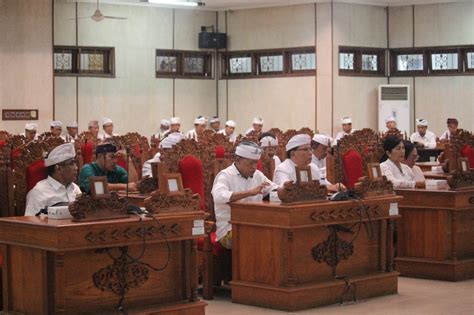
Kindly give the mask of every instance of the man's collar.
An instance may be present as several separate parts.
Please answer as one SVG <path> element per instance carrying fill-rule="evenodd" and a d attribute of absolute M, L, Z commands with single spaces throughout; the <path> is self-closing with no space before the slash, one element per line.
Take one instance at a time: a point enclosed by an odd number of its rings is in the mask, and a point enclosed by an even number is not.
<path fill-rule="evenodd" d="M 64 185 L 55 179 L 51 176 L 48 176 L 47 179 L 48 183 L 54 190 L 58 191 L 61 188 L 66 186 Z"/>

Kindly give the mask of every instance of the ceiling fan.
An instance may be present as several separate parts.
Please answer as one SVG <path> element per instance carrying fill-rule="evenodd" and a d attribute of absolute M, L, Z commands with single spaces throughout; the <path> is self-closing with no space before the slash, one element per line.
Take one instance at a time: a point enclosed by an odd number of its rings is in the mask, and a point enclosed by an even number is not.
<path fill-rule="evenodd" d="M 111 19 L 124 20 L 128 18 L 124 17 L 108 16 L 103 15 L 99 8 L 99 0 L 97 0 L 97 6 L 95 11 L 93 15 L 92 16 L 82 17 L 76 18 L 79 19 L 84 19 L 91 18 L 93 21 L 98 22 L 99 22 L 105 19 Z M 72 19 L 77 19 L 75 18 L 74 18 Z"/>

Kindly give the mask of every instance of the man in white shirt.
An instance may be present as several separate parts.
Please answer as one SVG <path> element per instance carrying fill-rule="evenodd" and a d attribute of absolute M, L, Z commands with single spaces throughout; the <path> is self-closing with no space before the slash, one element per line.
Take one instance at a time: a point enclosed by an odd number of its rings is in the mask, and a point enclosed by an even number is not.
<path fill-rule="evenodd" d="M 256 132 L 254 133 L 259 134 L 262 132 L 263 124 L 264 123 L 263 119 L 259 117 L 255 117 L 253 120 L 253 126 L 246 131 L 245 135 L 247 135 L 251 133 L 252 132 Z"/>
<path fill-rule="evenodd" d="M 77 122 L 73 121 L 74 122 L 69 122 L 66 127 L 67 129 L 67 133 L 65 137 L 65 141 L 74 143 L 78 138 L 78 126 Z"/>
<path fill-rule="evenodd" d="M 312 163 L 311 136 L 304 134 L 297 134 L 288 141 L 286 148 L 287 159 L 283 162 L 275 169 L 275 173 L 273 179 L 274 183 L 283 188 L 284 183 L 289 181 L 296 182 L 296 166 L 301 167 L 305 167 L 309 165 L 311 169 L 311 174 L 312 180 L 319 180 L 322 185 L 326 185 L 329 191 L 338 191 L 338 186 L 330 183 L 324 178 L 322 178 L 320 171 L 316 165 Z"/>
<path fill-rule="evenodd" d="M 274 163 L 275 168 L 282 163 L 280 159 L 276 154 L 278 144 L 278 140 L 276 138 L 272 133 L 267 132 L 262 134 L 259 138 L 260 138 L 260 143 L 263 150 L 265 150 L 269 157 L 273 157 Z"/>
<path fill-rule="evenodd" d="M 102 127 L 104 131 L 104 133 L 99 135 L 99 139 L 102 140 L 116 136 L 118 136 L 119 135 L 113 132 L 114 126 L 113 121 L 109 118 L 103 118 L 102 121 Z"/>
<path fill-rule="evenodd" d="M 159 145 L 161 149 L 169 149 L 171 148 L 185 138 L 183 134 L 181 133 L 171 133 L 170 135 L 162 140 Z M 162 155 L 158 151 L 152 159 L 145 161 L 142 168 L 142 178 L 148 177 L 146 176 L 152 177 L 152 170 L 151 163 L 155 163 L 160 162 L 160 156 Z"/>
<path fill-rule="evenodd" d="M 240 200 L 252 202 L 258 202 L 262 201 L 263 195 L 267 194 L 273 189 L 277 188 L 263 173 L 257 170 L 257 163 L 261 156 L 262 150 L 257 144 L 247 141 L 243 141 L 236 149 L 236 158 L 235 163 L 220 172 L 215 178 L 212 190 L 212 194 L 214 201 L 217 228 L 216 233 L 216 238 L 224 248 L 232 249 L 232 227 L 229 222 L 231 219 L 231 209 L 228 203 Z"/>
<path fill-rule="evenodd" d="M 346 135 L 348 135 L 352 133 L 353 132 L 352 127 L 352 119 L 349 117 L 343 117 L 341 120 L 342 127 L 342 131 L 338 132 L 335 139 L 335 143 L 333 144 L 337 144 L 337 141 L 344 137 Z"/>
<path fill-rule="evenodd" d="M 194 121 L 194 128 L 190 130 L 186 133 L 186 138 L 189 139 L 194 139 L 195 141 L 199 141 L 199 139 L 206 128 L 206 124 L 207 124 L 206 118 L 202 116 L 198 116 Z"/>
<path fill-rule="evenodd" d="M 38 127 L 36 123 L 26 123 L 25 126 L 25 132 L 20 135 L 22 135 L 26 137 L 28 143 L 29 142 L 38 139 L 37 128 Z"/>
<path fill-rule="evenodd" d="M 229 137 L 229 141 L 235 143 L 237 136 L 235 132 L 236 123 L 232 120 L 228 120 L 226 123 L 225 128 L 219 131 L 218 133 L 223 134 Z"/>
<path fill-rule="evenodd" d="M 455 118 L 448 118 L 447 121 L 447 127 L 448 129 L 441 135 L 440 139 L 447 140 L 449 140 L 452 134 L 456 134 L 458 129 L 458 120 Z"/>
<path fill-rule="evenodd" d="M 166 119 L 162 119 L 160 122 L 160 131 L 153 136 L 157 139 L 161 139 L 163 138 L 165 133 L 170 129 L 170 121 Z"/>
<path fill-rule="evenodd" d="M 163 137 L 167 137 L 169 134 L 174 133 L 183 133 L 180 131 L 181 121 L 180 117 L 173 117 L 169 119 L 170 123 L 170 128 L 166 131 L 163 133 Z"/>
<path fill-rule="evenodd" d="M 45 160 L 45 165 L 48 169 L 48 177 L 37 183 L 33 189 L 28 192 L 26 204 L 25 216 L 34 216 L 41 210 L 62 202 L 71 202 L 75 201 L 77 195 L 81 194 L 80 188 L 72 181 L 76 179 L 78 169 L 76 163 L 74 145 L 71 143 L 65 143 L 53 149 Z"/>
<path fill-rule="evenodd" d="M 385 118 L 386 130 L 386 131 L 390 131 L 390 130 L 398 128 L 397 127 L 397 123 L 395 117 L 392 115 Z"/>
<path fill-rule="evenodd" d="M 317 166 L 321 174 L 321 178 L 326 179 L 327 174 L 326 167 L 326 159 L 331 143 L 331 139 L 327 135 L 321 134 L 315 134 L 311 141 L 312 157 L 311 163 Z"/>
<path fill-rule="evenodd" d="M 211 130 L 215 132 L 216 133 L 220 131 L 220 119 L 216 116 L 212 116 L 209 121 Z"/>
<path fill-rule="evenodd" d="M 53 137 L 55 137 L 60 138 L 58 137 L 64 138 L 61 136 L 62 132 L 62 128 L 63 124 L 61 121 L 55 120 L 56 121 L 52 121 L 50 125 L 50 131 Z"/>
<path fill-rule="evenodd" d="M 432 149 L 436 148 L 436 138 L 435 134 L 428 130 L 427 131 L 428 126 L 428 122 L 424 119 L 416 119 L 416 122 L 417 132 L 413 133 L 410 137 L 411 142 L 415 144 L 417 147 L 421 148 L 425 148 Z"/>

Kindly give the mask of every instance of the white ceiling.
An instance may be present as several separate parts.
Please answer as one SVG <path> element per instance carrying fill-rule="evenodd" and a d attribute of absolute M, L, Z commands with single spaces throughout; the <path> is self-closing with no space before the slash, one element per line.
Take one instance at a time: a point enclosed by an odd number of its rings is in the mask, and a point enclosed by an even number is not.
<path fill-rule="evenodd" d="M 330 0 L 200 0 L 205 3 L 205 7 L 200 7 L 199 9 L 218 11 L 225 10 L 231 10 L 268 7 L 283 6 L 310 3 L 327 3 L 332 1 Z M 392 6 L 415 5 L 447 3 L 473 1 L 471 0 L 331 0 L 335 3 L 348 3 L 372 5 L 383 6 Z M 161 5 L 142 3 L 143 0 L 100 0 L 100 3 L 131 5 L 156 6 L 171 7 L 167 5 Z M 97 0 L 64 0 L 62 1 L 71 2 L 94 3 Z"/>

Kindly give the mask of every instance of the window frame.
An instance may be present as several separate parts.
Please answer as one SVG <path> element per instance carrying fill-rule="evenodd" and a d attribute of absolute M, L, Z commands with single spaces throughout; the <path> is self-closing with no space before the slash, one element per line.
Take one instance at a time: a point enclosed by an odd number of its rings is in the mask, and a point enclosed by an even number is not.
<path fill-rule="evenodd" d="M 53 70 L 54 76 L 88 77 L 115 78 L 115 48 L 113 47 L 80 46 L 53 46 Z M 81 70 L 80 63 L 81 58 L 81 54 L 87 52 L 101 52 L 102 50 L 104 57 L 104 71 L 87 71 Z M 69 72 L 59 71 L 54 68 L 54 54 L 63 51 L 71 51 L 73 59 L 72 63 L 72 70 Z"/>
<path fill-rule="evenodd" d="M 428 75 L 428 62 L 426 54 L 424 50 L 416 48 L 403 48 L 401 49 L 391 49 L 389 55 L 390 53 L 390 76 L 398 77 L 409 76 L 424 76 Z M 423 70 L 399 71 L 397 61 L 399 55 L 423 55 Z"/>
<path fill-rule="evenodd" d="M 470 48 L 465 48 L 461 49 L 462 59 L 464 72 L 468 74 L 473 73 L 474 73 L 474 67 L 472 68 L 468 68 L 468 64 L 467 60 L 468 60 L 467 54 L 470 53 L 474 53 L 474 47 L 468 47 Z"/>
<path fill-rule="evenodd" d="M 165 78 L 188 79 L 210 79 L 208 80 L 214 79 L 214 62 L 215 54 L 210 51 L 201 51 L 181 50 L 159 49 L 155 49 L 155 78 Z M 202 56 L 204 60 L 203 68 L 204 70 L 201 74 L 189 72 L 185 72 L 184 69 L 185 57 L 193 57 L 195 56 Z M 157 56 L 172 56 L 177 57 L 176 72 L 157 71 Z"/>
<path fill-rule="evenodd" d="M 309 76 L 316 76 L 317 69 L 316 68 L 317 66 L 315 62 L 315 70 L 292 70 L 291 57 L 293 54 L 304 53 L 314 53 L 316 59 L 316 48 L 313 46 L 304 46 L 306 47 L 285 48 L 238 51 L 228 51 L 220 53 L 220 79 L 240 79 L 263 78 L 288 77 Z M 260 57 L 268 55 L 282 55 L 283 67 L 283 71 L 265 72 L 261 71 Z M 252 64 L 252 71 L 249 73 L 236 73 L 234 74 L 230 73 L 230 69 L 229 60 L 232 58 L 238 58 L 240 57 L 250 57 Z"/>
<path fill-rule="evenodd" d="M 463 64 L 462 60 L 461 49 L 457 48 L 432 48 L 426 50 L 426 54 L 428 58 L 428 70 L 430 75 L 451 75 L 461 73 L 463 72 Z M 457 53 L 458 57 L 458 68 L 456 69 L 442 70 L 434 70 L 432 66 L 432 55 L 435 54 L 442 54 L 444 53 L 449 54 L 453 53 Z"/>
<path fill-rule="evenodd" d="M 372 77 L 387 77 L 385 62 L 386 64 L 386 48 L 366 47 L 344 46 L 339 46 L 338 57 L 338 64 L 339 76 L 349 76 Z M 362 67 L 362 55 L 377 55 L 377 71 L 363 70 Z M 353 70 L 345 69 L 340 69 L 340 54 L 345 53 L 354 53 L 354 66 Z"/>

